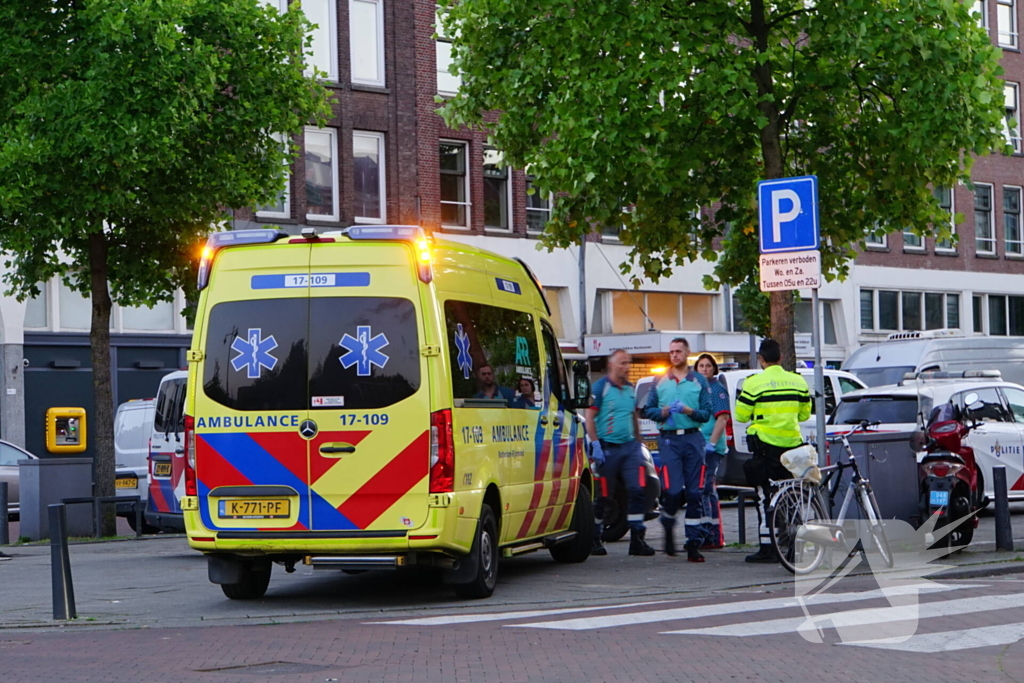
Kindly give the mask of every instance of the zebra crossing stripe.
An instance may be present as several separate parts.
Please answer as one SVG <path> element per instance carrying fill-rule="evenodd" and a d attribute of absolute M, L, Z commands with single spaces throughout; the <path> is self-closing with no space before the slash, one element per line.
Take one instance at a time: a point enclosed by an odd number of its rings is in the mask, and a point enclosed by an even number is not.
<path fill-rule="evenodd" d="M 879 641 L 855 643 L 840 643 L 846 646 L 851 646 L 919 653 L 929 653 L 948 652 L 992 646 L 1000 646 L 1012 644 L 1024 638 L 1024 622 L 936 633 L 918 634 L 903 642 L 893 642 Z"/>
<path fill-rule="evenodd" d="M 723 615 L 789 608 L 797 608 L 801 605 L 794 596 L 723 603 L 641 612 L 509 625 L 511 627 L 540 628 L 562 630 L 585 630 Z M 804 599 L 805 604 L 812 605 L 836 604 L 920 593 L 935 593 L 961 589 L 965 586 L 954 586 L 931 582 L 925 582 L 868 591 L 830 594 L 818 594 Z"/>
<path fill-rule="evenodd" d="M 363 622 L 367 624 L 404 625 L 445 625 L 486 622 L 540 617 L 542 616 L 585 612 L 592 611 L 641 607 L 656 604 L 663 604 L 670 601 L 656 601 L 594 607 L 557 609 L 494 613 L 452 615 L 409 619 L 405 620 Z"/>
<path fill-rule="evenodd" d="M 750 622 L 714 627 L 668 631 L 662 633 L 668 635 L 694 635 L 740 637 L 761 636 L 796 632 L 800 630 L 815 630 L 816 626 L 829 627 L 829 622 L 837 629 L 901 621 L 915 620 L 953 615 L 983 612 L 1024 607 L 1024 592 L 1019 594 L 983 596 L 930 602 L 913 605 L 834 612 L 829 614 L 815 615 L 810 619 L 803 617 L 785 618 L 756 622 Z"/>

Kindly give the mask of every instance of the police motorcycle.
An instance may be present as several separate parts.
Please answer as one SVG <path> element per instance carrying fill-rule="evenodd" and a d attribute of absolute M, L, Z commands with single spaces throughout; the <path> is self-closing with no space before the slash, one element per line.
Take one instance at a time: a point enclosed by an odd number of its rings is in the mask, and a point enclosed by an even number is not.
<path fill-rule="evenodd" d="M 973 449 L 965 440 L 970 431 L 978 426 L 977 422 L 967 423 L 962 409 L 951 400 L 932 408 L 925 422 L 919 410 L 919 420 L 924 422 L 912 437 L 911 444 L 916 453 L 919 467 L 919 513 L 923 523 L 934 515 L 938 516 L 933 535 L 935 539 L 932 547 L 965 547 L 970 544 L 979 522 L 978 515 L 974 514 L 947 533 L 943 527 L 980 510 L 986 504 Z M 977 393 L 968 393 L 963 402 L 970 407 L 979 401 Z"/>
<path fill-rule="evenodd" d="M 614 542 L 623 538 L 628 531 L 627 507 L 628 503 L 627 491 L 620 472 L 614 486 L 602 475 L 599 465 L 592 463 L 595 480 L 595 500 L 600 499 L 604 504 L 604 527 L 601 537 L 602 542 Z M 660 514 L 661 481 L 652 455 L 649 449 L 642 445 L 643 475 L 641 482 L 644 491 L 645 503 L 645 520 L 656 519 Z M 588 454 L 590 451 L 590 442 L 588 437 L 587 442 Z M 636 476 L 641 476 L 639 471 Z"/>

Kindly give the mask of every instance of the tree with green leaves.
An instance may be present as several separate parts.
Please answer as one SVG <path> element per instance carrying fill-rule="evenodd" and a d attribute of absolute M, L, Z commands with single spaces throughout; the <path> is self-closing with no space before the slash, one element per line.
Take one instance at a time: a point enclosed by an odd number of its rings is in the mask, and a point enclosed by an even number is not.
<path fill-rule="evenodd" d="M 973 155 L 1006 149 L 1000 56 L 965 3 L 955 0 L 689 0 L 539 0 L 529 3 L 500 0 L 440 0 L 444 33 L 454 37 L 453 62 L 463 87 L 441 110 L 450 126 L 483 126 L 483 111 L 503 112 L 487 129 L 512 165 L 529 167 L 539 191 L 559 193 L 545 238 L 549 246 L 569 246 L 596 226 L 623 226 L 619 237 L 632 248 L 624 269 L 655 281 L 698 257 L 717 263 L 705 286 L 734 285 L 747 320 L 782 343 L 784 366 L 794 367 L 792 292 L 759 293 L 756 183 L 761 180 L 815 174 L 819 179 L 823 271 L 829 279 L 846 276 L 849 261 L 870 233 L 904 229 L 948 239 L 951 231 L 932 190 L 969 181 Z"/>
<path fill-rule="evenodd" d="M 299 10 L 281 14 L 257 0 L 23 0 L 0 4 L 0 247 L 8 256 L 8 292 L 22 299 L 39 294 L 38 284 L 55 277 L 92 300 L 91 334 L 95 413 L 89 416 L 96 459 L 96 495 L 113 495 L 114 467 L 109 329 L 112 303 L 135 306 L 170 300 L 177 289 L 190 287 L 202 238 L 226 221 L 226 208 L 271 204 L 283 187 L 283 168 L 295 151 L 282 143 L 311 121 L 324 122 L 331 111 L 326 89 L 303 71 L 310 25 Z"/>

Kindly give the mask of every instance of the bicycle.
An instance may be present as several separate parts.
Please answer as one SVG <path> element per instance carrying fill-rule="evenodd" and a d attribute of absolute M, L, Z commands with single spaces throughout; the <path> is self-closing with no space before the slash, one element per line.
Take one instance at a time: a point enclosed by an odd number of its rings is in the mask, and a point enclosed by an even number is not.
<path fill-rule="evenodd" d="M 859 550 L 866 555 L 867 550 L 861 540 L 851 551 L 846 541 L 843 526 L 852 500 L 856 500 L 875 546 L 887 568 L 891 568 L 895 561 L 882 525 L 882 518 L 869 481 L 862 476 L 848 440 L 849 436 L 880 423 L 863 421 L 852 430 L 826 439 L 829 444 L 842 443 L 847 457 L 845 463 L 840 455 L 835 465 L 820 469 L 824 477 L 820 484 L 803 479 L 792 479 L 772 482 L 778 489 L 771 501 L 767 519 L 772 544 L 783 566 L 792 573 L 797 575 L 810 573 L 819 566 L 828 548 L 841 548 L 853 554 Z M 847 469 L 852 470 L 851 482 L 848 486 L 837 518 L 833 521 L 827 511 L 833 508 L 843 478 L 841 473 Z M 828 494 L 826 507 L 824 493 Z"/>

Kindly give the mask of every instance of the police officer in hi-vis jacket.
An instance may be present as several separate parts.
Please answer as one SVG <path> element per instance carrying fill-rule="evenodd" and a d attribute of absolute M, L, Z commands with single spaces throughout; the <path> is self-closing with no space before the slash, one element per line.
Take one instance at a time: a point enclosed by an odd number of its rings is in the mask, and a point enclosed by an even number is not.
<path fill-rule="evenodd" d="M 705 439 L 699 427 L 710 419 L 712 407 L 707 380 L 688 366 L 689 344 L 685 338 L 676 338 L 669 344 L 670 369 L 656 381 L 648 396 L 642 416 L 660 423 L 659 454 L 666 471 L 665 487 L 667 494 L 661 518 L 665 533 L 665 551 L 669 556 L 676 553 L 674 531 L 681 492 L 685 486 L 686 495 L 685 528 L 687 559 L 692 562 L 705 562 L 699 549 L 704 539 L 701 528 L 702 506 L 702 472 L 705 462 Z"/>

